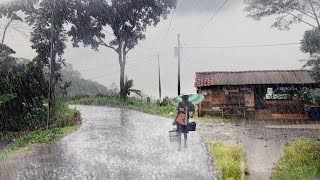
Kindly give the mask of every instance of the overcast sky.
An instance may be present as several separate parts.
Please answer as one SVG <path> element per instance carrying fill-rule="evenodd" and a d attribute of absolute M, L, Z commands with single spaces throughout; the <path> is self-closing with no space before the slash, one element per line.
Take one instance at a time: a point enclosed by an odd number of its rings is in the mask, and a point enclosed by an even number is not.
<path fill-rule="evenodd" d="M 300 69 L 303 64 L 300 60 L 308 56 L 300 52 L 299 45 L 265 47 L 245 48 L 188 48 L 186 47 L 231 46 L 238 46 L 285 43 L 293 43 L 300 42 L 305 30 L 310 28 L 303 24 L 296 25 L 289 31 L 280 31 L 270 28 L 273 22 L 272 18 L 265 19 L 259 22 L 247 18 L 244 10 L 244 4 L 238 0 L 229 0 L 219 13 L 210 21 L 209 20 L 225 0 L 218 1 L 208 0 L 181 0 L 174 15 L 169 15 L 167 20 L 163 20 L 157 27 L 150 27 L 147 32 L 147 39 L 132 51 L 128 55 L 127 73 L 128 78 L 134 79 L 135 88 L 140 89 L 146 94 L 156 97 L 158 96 L 158 91 L 157 54 L 160 54 L 162 82 L 162 91 L 164 96 L 173 96 L 177 95 L 177 59 L 174 55 L 174 47 L 177 46 L 177 33 L 181 33 L 181 41 L 183 46 L 181 63 L 182 92 L 195 92 L 194 83 L 195 72 L 208 71 L 229 71 L 252 70 L 275 70 Z M 64 57 L 68 63 L 71 63 L 75 69 L 80 71 L 84 78 L 91 79 L 109 87 L 114 81 L 118 84 L 119 68 L 117 62 L 117 56 L 115 52 L 103 47 L 97 52 L 88 48 L 80 48 L 74 49 L 69 42 Z M 27 36 L 17 30 L 11 28 L 5 42 L 10 46 L 17 51 L 16 56 L 32 59 L 36 55 L 31 49 Z M 24 32 L 28 29 L 27 26 L 20 26 L 19 30 Z M 4 21 L 2 21 L 1 27 L 2 29 Z"/>

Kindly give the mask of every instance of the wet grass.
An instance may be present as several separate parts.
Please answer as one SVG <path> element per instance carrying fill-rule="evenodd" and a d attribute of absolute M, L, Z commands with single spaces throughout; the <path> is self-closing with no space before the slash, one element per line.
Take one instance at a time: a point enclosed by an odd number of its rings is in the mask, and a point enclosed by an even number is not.
<path fill-rule="evenodd" d="M 26 135 L 25 135 L 13 140 L 6 148 L 5 150 L 0 152 L 0 160 L 3 159 L 13 158 L 19 156 L 23 155 L 34 148 L 35 147 L 42 144 L 47 144 L 53 142 L 62 138 L 70 134 L 76 130 L 77 130 L 78 126 L 68 126 L 70 127 L 59 128 L 55 128 L 47 130 L 40 130 L 31 132 Z"/>
<path fill-rule="evenodd" d="M 229 180 L 248 179 L 248 167 L 245 154 L 239 147 L 235 146 L 230 146 L 224 145 L 220 143 L 214 142 L 209 142 L 205 144 L 207 144 L 208 150 L 212 156 L 213 162 L 217 168 L 223 180 Z"/>
<path fill-rule="evenodd" d="M 320 143 L 313 140 L 299 140 L 290 145 L 287 145 L 284 149 L 282 157 L 278 161 L 273 169 L 273 173 L 272 174 L 271 179 L 276 180 L 298 179 L 302 179 L 311 180 L 320 179 Z"/>
<path fill-rule="evenodd" d="M 81 119 L 79 111 L 69 108 L 68 105 L 58 101 L 56 104 L 56 121 L 50 125 L 49 129 L 42 128 L 38 130 L 34 131 L 15 132 L 11 132 L 4 134 L 2 134 L 0 140 L 5 141 L 11 142 L 6 146 L 4 150 L 0 151 L 0 160 L 17 157 L 25 154 L 37 146 L 43 144 L 47 144 L 58 140 L 68 135 L 77 130 L 81 123 Z"/>

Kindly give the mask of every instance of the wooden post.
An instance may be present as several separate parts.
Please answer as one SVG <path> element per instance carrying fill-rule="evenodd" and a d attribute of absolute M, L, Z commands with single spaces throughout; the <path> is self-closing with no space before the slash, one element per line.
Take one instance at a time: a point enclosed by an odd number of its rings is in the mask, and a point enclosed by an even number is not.
<path fill-rule="evenodd" d="M 181 92 L 181 82 L 180 75 L 181 75 L 180 71 L 180 67 L 181 53 L 180 55 L 181 51 L 181 49 L 180 45 L 181 47 L 180 38 L 180 34 L 178 34 L 178 49 L 177 47 L 178 51 L 178 96 L 180 96 Z"/>

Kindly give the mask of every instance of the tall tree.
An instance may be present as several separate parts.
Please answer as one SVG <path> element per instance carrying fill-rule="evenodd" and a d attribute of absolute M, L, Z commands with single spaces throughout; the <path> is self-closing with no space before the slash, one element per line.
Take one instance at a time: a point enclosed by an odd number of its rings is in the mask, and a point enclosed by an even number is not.
<path fill-rule="evenodd" d="M 38 54 L 38 57 L 44 61 L 48 65 L 49 69 L 49 93 L 48 104 L 49 108 L 48 117 L 48 124 L 54 121 L 55 115 L 55 88 L 58 81 L 60 77 L 59 71 L 64 61 L 62 58 L 62 56 L 66 47 L 65 43 L 67 39 L 65 30 L 64 26 L 67 21 L 67 16 L 72 13 L 68 6 L 69 5 L 66 0 L 58 0 L 54 1 L 50 0 L 43 0 L 39 5 L 39 7 L 27 17 L 28 22 L 32 25 L 33 31 L 31 34 L 31 42 L 33 43 L 32 48 L 35 49 Z"/>
<path fill-rule="evenodd" d="M 77 16 L 80 20 L 76 19 L 73 27 L 69 33 L 73 38 L 74 45 L 77 46 L 79 42 L 83 42 L 84 46 L 91 45 L 93 49 L 98 49 L 99 46 L 103 46 L 114 50 L 118 55 L 118 60 L 120 67 L 120 96 L 124 99 L 127 97 L 125 77 L 125 71 L 127 60 L 127 55 L 138 43 L 146 38 L 145 34 L 148 26 L 155 26 L 160 22 L 161 18 L 166 18 L 171 9 L 176 7 L 176 0 L 111 0 L 111 2 L 107 0 L 100 0 L 92 1 L 88 0 L 85 7 L 86 11 L 78 11 Z M 110 41 L 105 39 L 107 33 L 112 34 L 114 38 Z M 111 29 L 112 33 L 109 33 L 104 29 Z"/>
<path fill-rule="evenodd" d="M 244 9 L 248 12 L 248 16 L 256 20 L 260 20 L 265 17 L 276 16 L 276 20 L 272 26 L 277 28 L 281 30 L 288 30 L 292 24 L 299 23 L 304 23 L 314 28 L 318 28 L 320 31 L 320 2 L 317 0 L 278 0 L 274 1 L 270 0 L 245 0 L 246 8 Z"/>

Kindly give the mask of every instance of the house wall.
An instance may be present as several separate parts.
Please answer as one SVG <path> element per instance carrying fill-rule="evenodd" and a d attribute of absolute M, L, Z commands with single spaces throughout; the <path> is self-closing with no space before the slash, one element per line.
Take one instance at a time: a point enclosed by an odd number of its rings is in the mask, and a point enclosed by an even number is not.
<path fill-rule="evenodd" d="M 250 91 L 251 90 L 246 91 L 246 89 L 251 89 L 246 87 L 213 87 L 209 88 L 199 88 L 197 92 L 205 96 L 205 100 L 199 105 L 199 116 L 202 116 L 206 114 L 213 115 L 222 116 L 222 108 L 228 106 L 246 107 L 246 119 L 267 120 L 275 120 L 308 119 L 307 115 L 304 111 L 304 102 L 299 100 L 270 100 L 264 101 L 265 107 L 264 109 L 259 108 L 257 109 L 256 99 L 257 93 L 255 92 L 256 88 L 251 88 L 254 90 Z"/>
<path fill-rule="evenodd" d="M 244 91 L 249 89 L 248 88 L 232 87 L 233 88 L 227 87 L 214 87 L 209 88 L 199 88 L 197 92 L 205 96 L 205 100 L 199 105 L 199 115 L 201 116 L 205 114 L 216 115 L 222 115 L 222 107 L 230 105 L 247 107 L 248 111 L 254 111 L 255 103 L 254 93 L 250 91 Z"/>

